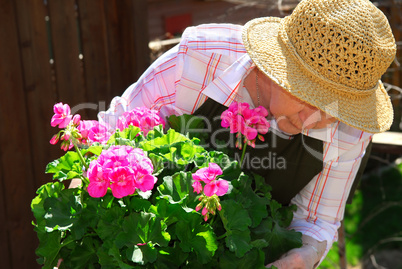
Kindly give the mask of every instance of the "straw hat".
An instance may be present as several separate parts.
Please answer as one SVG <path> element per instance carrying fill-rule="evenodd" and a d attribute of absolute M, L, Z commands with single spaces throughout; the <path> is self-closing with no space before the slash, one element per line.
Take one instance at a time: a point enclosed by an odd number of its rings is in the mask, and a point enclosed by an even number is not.
<path fill-rule="evenodd" d="M 305 0 L 300 2 L 291 15 L 282 19 L 273 17 L 260 18 L 249 21 L 244 27 L 242 35 L 244 44 L 249 55 L 258 68 L 294 96 L 318 108 L 345 123 L 361 130 L 373 133 L 381 132 L 389 129 L 393 120 L 393 109 L 388 95 L 380 79 L 394 59 L 396 51 L 395 41 L 388 22 L 383 13 L 367 0 Z"/>

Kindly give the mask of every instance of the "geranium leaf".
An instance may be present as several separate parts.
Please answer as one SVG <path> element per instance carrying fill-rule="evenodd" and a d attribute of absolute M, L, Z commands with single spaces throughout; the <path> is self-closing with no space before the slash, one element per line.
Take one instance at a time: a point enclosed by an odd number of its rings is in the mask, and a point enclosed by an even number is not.
<path fill-rule="evenodd" d="M 38 232 L 37 234 L 40 242 L 38 247 L 35 252 L 39 257 L 43 257 L 44 259 L 43 260 L 44 264 L 43 269 L 52 269 L 55 265 L 56 267 L 57 262 L 56 258 L 62 246 L 61 243 L 61 232 L 59 231 L 55 231 L 48 233 Z"/>
<path fill-rule="evenodd" d="M 293 231 L 281 226 L 274 222 L 273 229 L 270 237 L 268 249 L 268 255 L 269 261 L 274 261 L 278 259 L 283 253 L 285 253 L 291 249 L 297 248 L 301 247 L 302 243 L 301 237 L 301 233 Z"/>
<path fill-rule="evenodd" d="M 78 220 L 79 214 L 82 209 L 82 206 L 77 198 L 78 193 L 77 189 L 66 189 L 61 192 L 59 197 L 48 197 L 45 201 L 43 206 L 46 211 L 44 218 L 46 219 L 46 226 L 51 229 L 56 229 L 64 231 L 71 228 Z"/>
<path fill-rule="evenodd" d="M 170 203 L 183 203 L 184 199 L 188 198 L 185 204 L 188 205 L 196 201 L 196 196 L 191 185 L 192 185 L 192 175 L 190 172 L 184 173 L 186 172 L 175 173 L 173 176 L 167 176 L 163 178 L 163 182 L 158 188 L 159 193 L 160 193 L 162 198 L 167 198 Z"/>
<path fill-rule="evenodd" d="M 59 197 L 60 193 L 64 188 L 64 185 L 58 182 L 50 182 L 43 185 L 38 189 L 36 193 L 39 194 L 32 200 L 31 204 L 31 208 L 37 222 L 41 229 L 45 229 L 44 228 L 45 223 L 44 216 L 46 213 L 46 211 L 43 205 L 44 205 L 45 200 L 49 197 Z"/>
<path fill-rule="evenodd" d="M 103 149 L 103 147 L 101 146 L 90 146 L 88 149 L 84 150 L 81 151 L 84 156 L 87 152 L 90 152 L 94 154 L 95 155 L 99 156 L 101 153 Z"/>
<path fill-rule="evenodd" d="M 83 244 L 76 244 L 74 249 L 70 252 L 69 259 L 63 261 L 63 268 L 75 268 L 80 269 L 95 268 L 94 265 L 98 263 L 98 258 L 96 254 L 97 250 L 99 246 L 99 241 L 94 239 L 90 237 L 84 237 L 82 243 Z"/>
<path fill-rule="evenodd" d="M 186 252 L 194 251 L 196 254 L 199 262 L 203 264 L 209 262 L 217 249 L 218 248 L 215 235 L 210 227 L 201 224 L 200 220 L 202 219 L 197 212 L 189 215 L 187 220 L 182 220 L 176 224 L 176 234 L 180 241 L 180 247 Z"/>
<path fill-rule="evenodd" d="M 144 244 L 146 245 L 141 245 L 139 246 L 135 245 L 131 247 L 128 248 L 126 253 L 129 260 L 139 264 L 142 265 L 155 262 L 155 261 L 157 257 L 157 251 L 155 247 L 151 244 Z"/>
<path fill-rule="evenodd" d="M 157 176 L 163 171 L 164 167 L 164 162 L 162 157 L 157 155 L 153 153 L 150 153 L 148 156 L 148 158 L 152 161 L 153 169 L 154 167 L 153 175 L 156 176 Z"/>
<path fill-rule="evenodd" d="M 251 239 L 249 230 L 240 231 L 238 230 L 231 230 L 230 234 L 225 238 L 226 245 L 231 251 L 235 252 L 236 256 L 240 258 L 244 256 L 252 247 L 250 243 Z"/>
<path fill-rule="evenodd" d="M 267 207 L 270 203 L 270 201 L 265 197 L 261 197 L 256 194 L 252 189 L 250 184 L 249 183 L 239 195 L 237 195 L 238 199 L 235 200 L 239 202 L 244 206 L 248 205 L 247 206 L 247 210 L 252 221 L 252 223 L 251 227 L 255 227 L 259 225 L 259 224 L 262 220 L 263 219 L 268 216 L 268 211 Z M 246 201 L 242 200 L 247 200 L 247 203 Z"/>
<path fill-rule="evenodd" d="M 110 247 L 108 253 L 112 258 L 113 256 L 114 264 L 114 268 L 127 269 L 131 269 L 135 267 L 128 264 L 123 261 L 122 256 L 118 248 L 114 245 Z"/>
<path fill-rule="evenodd" d="M 219 268 L 222 269 L 265 269 L 265 265 L 264 260 L 265 255 L 262 250 L 253 249 L 246 253 L 248 254 L 240 258 L 235 255 L 234 253 L 225 251 L 220 257 L 219 262 Z"/>
<path fill-rule="evenodd" d="M 104 211 L 100 218 L 99 222 L 95 230 L 99 236 L 104 242 L 108 242 L 108 241 L 112 242 L 121 231 L 122 224 L 125 211 L 123 208 L 116 206 Z"/>
<path fill-rule="evenodd" d="M 76 152 L 72 151 L 68 151 L 65 155 L 58 159 L 54 161 L 49 163 L 46 168 L 45 172 L 54 174 L 52 179 L 57 179 L 61 181 L 74 178 L 75 177 L 79 174 L 82 174 L 81 164 L 79 156 Z"/>
<path fill-rule="evenodd" d="M 245 210 L 241 204 L 233 200 L 225 200 L 221 202 L 222 207 L 221 214 L 219 215 L 223 216 L 222 220 L 227 231 L 233 230 L 237 230 L 242 231 L 248 230 L 249 226 L 251 226 L 252 222 L 247 211 L 248 210 Z"/>
<path fill-rule="evenodd" d="M 162 227 L 162 219 L 155 216 L 154 214 L 141 212 L 142 213 L 132 213 L 124 218 L 122 225 L 123 231 L 117 237 L 115 243 L 120 248 L 125 245 L 127 246 L 140 244 L 149 243 L 157 244 L 161 246 L 166 246 L 170 239 L 170 235 L 165 231 L 166 227 Z"/>
<path fill-rule="evenodd" d="M 157 259 L 155 262 L 155 268 L 166 269 L 177 268 L 181 268 L 184 264 L 187 259 L 189 255 L 188 253 L 182 251 L 181 248 L 177 247 L 166 247 L 160 249 L 158 255 Z"/>

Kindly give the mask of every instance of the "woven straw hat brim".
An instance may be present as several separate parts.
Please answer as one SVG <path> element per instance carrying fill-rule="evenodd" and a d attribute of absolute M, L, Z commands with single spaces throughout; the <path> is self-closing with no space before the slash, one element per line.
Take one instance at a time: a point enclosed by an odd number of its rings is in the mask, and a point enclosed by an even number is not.
<path fill-rule="evenodd" d="M 309 72 L 305 72 L 305 68 L 295 59 L 278 36 L 279 29 L 282 19 L 274 17 L 267 17 L 251 20 L 245 25 L 243 31 L 243 41 L 246 49 L 250 57 L 258 68 L 275 82 L 294 96 L 306 102 L 345 123 L 360 130 L 372 133 L 376 133 L 385 131 L 389 129 L 393 120 L 393 108 L 389 97 L 380 80 L 375 87 L 367 93 L 360 95 L 354 95 L 348 94 L 348 87 L 336 83 L 331 83 L 316 77 Z"/>

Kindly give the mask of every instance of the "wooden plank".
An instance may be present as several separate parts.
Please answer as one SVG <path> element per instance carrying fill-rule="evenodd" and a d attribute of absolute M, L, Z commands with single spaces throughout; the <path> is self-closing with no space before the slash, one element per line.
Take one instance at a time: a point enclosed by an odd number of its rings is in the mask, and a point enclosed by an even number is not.
<path fill-rule="evenodd" d="M 2 161 L 5 155 L 0 147 L 0 219 L 6 221 L 1 221 L 0 226 L 0 259 L 6 268 L 12 268 L 11 264 L 12 260 L 10 249 L 10 239 L 8 226 L 7 209 L 7 205 L 8 203 L 6 193 L 6 179 L 4 173 L 6 164 Z M 13 21 L 14 11 L 10 1 L 4 1 L 0 3 L 0 22 L 3 25 L 8 25 L 15 26 Z M 0 48 L 6 47 L 5 53 L 12 51 L 11 44 L 17 45 L 17 40 L 12 40 L 17 36 L 6 36 L 7 32 L 3 31 L 0 31 Z M 0 121 L 8 113 L 2 105 L 3 97 L 0 100 Z M 5 138 L 4 125 L 0 124 L 0 146 L 1 146 Z M 3 59 L 0 63 L 0 70 L 6 69 L 7 62 Z M 3 82 L 7 81 L 6 73 L 1 72 L 0 76 Z"/>
<path fill-rule="evenodd" d="M 133 17 L 132 23 L 134 31 L 134 38 L 135 60 L 135 67 L 136 81 L 148 67 L 150 64 L 150 52 L 148 44 L 149 42 L 148 28 L 149 30 L 148 21 L 148 7 L 147 0 L 135 0 L 134 3 Z"/>
<path fill-rule="evenodd" d="M 133 30 L 133 20 L 134 0 L 124 1 L 112 0 L 114 1 L 105 1 L 106 30 L 108 43 L 108 47 L 109 69 L 110 81 L 112 89 L 118 91 L 120 95 L 131 84 L 136 81 L 137 75 L 135 69 L 135 46 Z"/>
<path fill-rule="evenodd" d="M 126 88 L 135 81 L 140 75 L 149 65 L 147 29 L 143 22 L 146 21 L 146 0 L 115 1 L 106 1 L 88 0 L 88 1 L 77 1 L 83 49 L 83 55 L 84 71 L 86 86 L 88 106 L 96 107 L 98 110 L 89 112 L 91 118 L 95 118 L 99 110 L 105 110 L 114 96 L 121 95 Z"/>
<path fill-rule="evenodd" d="M 101 109 L 106 110 L 105 104 L 109 104 L 113 95 L 121 95 L 112 90 L 109 71 L 109 61 L 115 59 L 108 57 L 108 41 L 106 31 L 105 7 L 103 1 L 93 0 L 88 0 L 86 1 L 77 1 L 80 26 L 80 30 L 82 43 L 83 53 L 84 74 L 86 85 L 86 101 L 94 107 L 87 109 L 87 115 L 88 119 L 96 119 L 97 112 Z"/>
<path fill-rule="evenodd" d="M 85 85 L 83 73 L 83 68 L 79 56 L 79 43 L 77 25 L 77 12 L 75 4 L 75 0 L 66 0 L 62 1 L 56 0 L 48 0 L 48 6 L 51 29 L 52 42 L 54 54 L 54 61 L 57 91 L 60 102 L 68 103 L 73 111 L 75 106 L 85 102 Z"/>
<path fill-rule="evenodd" d="M 18 34 L 18 28 L 16 23 L 15 0 L 5 0 L 0 3 L 0 24 L 4 26 L 0 32 L 0 46 L 2 50 L 2 58 L 0 66 L 0 73 L 2 84 L 2 98 L 0 98 L 0 134 L 1 192 L 2 207 L 6 209 L 2 223 L 2 232 L 7 231 L 6 240 L 8 244 L 8 249 L 3 249 L 3 242 L 1 246 L 2 258 L 2 268 L 36 268 L 35 256 L 33 247 L 35 238 L 32 225 L 30 224 L 32 216 L 29 205 L 34 192 L 32 177 L 33 173 L 31 158 L 29 127 L 25 104 L 24 81 L 21 65 L 20 45 Z"/>
<path fill-rule="evenodd" d="M 19 35 L 21 46 L 21 61 L 24 78 L 24 85 L 26 97 L 26 106 L 28 110 L 29 133 L 32 140 L 31 143 L 32 150 L 36 154 L 32 157 L 34 173 L 33 177 L 35 188 L 37 188 L 45 182 L 51 180 L 51 175 L 44 175 L 45 165 L 60 155 L 60 151 L 56 147 L 49 144 L 49 140 L 53 134 L 58 131 L 50 126 L 50 120 L 53 113 L 53 105 L 58 101 L 58 97 L 53 79 L 51 66 L 49 61 L 50 57 L 47 32 L 45 18 L 47 15 L 47 9 L 42 1 L 22 1 L 16 1 L 16 8 L 18 12 L 17 20 L 19 28 Z"/>

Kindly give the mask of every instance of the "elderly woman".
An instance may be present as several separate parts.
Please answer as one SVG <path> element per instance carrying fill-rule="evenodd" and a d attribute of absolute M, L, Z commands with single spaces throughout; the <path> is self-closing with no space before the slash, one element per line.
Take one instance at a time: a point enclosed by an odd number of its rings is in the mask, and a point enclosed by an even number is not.
<path fill-rule="evenodd" d="M 395 41 L 386 17 L 369 0 L 303 0 L 295 9 L 291 15 L 282 19 L 273 17 L 253 19 L 244 26 L 225 24 L 207 24 L 186 29 L 179 44 L 156 60 L 135 84 L 130 86 L 121 97 L 116 97 L 107 111 L 99 113 L 99 120 L 115 126 L 117 117 L 124 112 L 140 106 L 146 106 L 160 111 L 163 116 L 187 114 L 201 115 L 210 120 L 212 146 L 217 139 L 229 141 L 231 136 L 218 131 L 221 127 L 216 117 L 233 102 L 246 102 L 252 107 L 264 106 L 269 112 L 270 130 L 265 140 L 249 151 L 243 167 L 261 174 L 272 187 L 273 198 L 285 205 L 294 204 L 298 207 L 290 228 L 303 233 L 303 247 L 289 251 L 273 264 L 279 268 L 312 268 L 318 265 L 337 238 L 337 230 L 343 217 L 345 205 L 359 177 L 359 171 L 368 155 L 367 150 L 373 134 L 388 130 L 393 120 L 392 105 L 380 79 L 394 58 L 396 50 Z"/>

